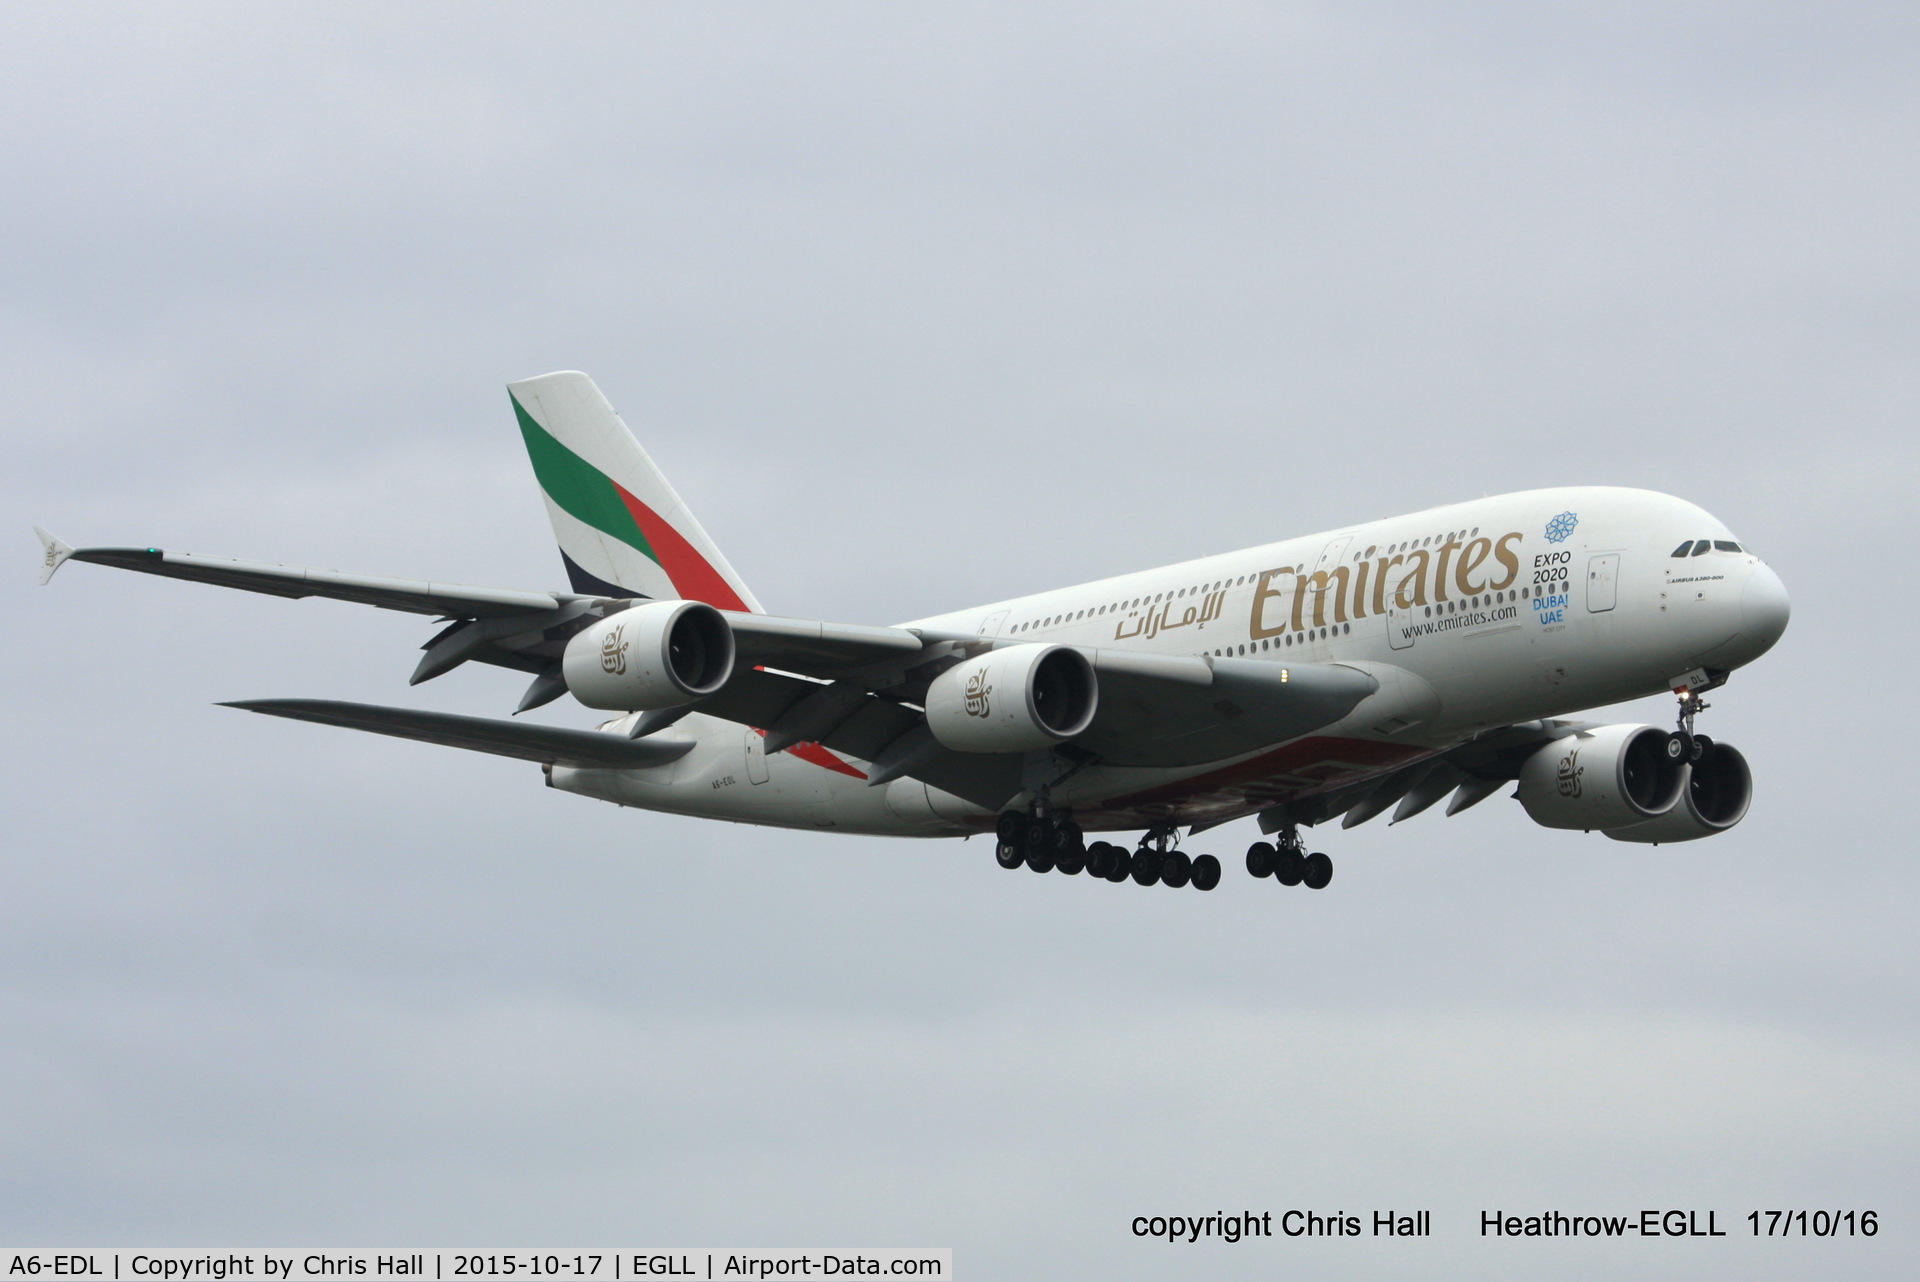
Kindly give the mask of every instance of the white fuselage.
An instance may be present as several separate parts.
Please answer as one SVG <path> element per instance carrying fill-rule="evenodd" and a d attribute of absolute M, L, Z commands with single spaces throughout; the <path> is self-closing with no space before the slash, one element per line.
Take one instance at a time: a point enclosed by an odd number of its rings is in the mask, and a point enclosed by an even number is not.
<path fill-rule="evenodd" d="M 1718 548 L 1676 559 L 1671 552 L 1684 541 L 1735 542 L 1725 525 L 1691 503 L 1645 490 L 1567 487 L 1496 496 L 912 621 L 902 626 L 1021 642 L 1359 667 L 1377 677 L 1381 688 L 1335 725 L 1234 758 L 1176 770 L 1091 766 L 1053 790 L 1052 801 L 1090 831 L 1218 822 L 1399 767 L 1492 727 L 1560 715 L 1667 690 L 1689 671 L 1738 668 L 1769 648 L 1786 623 L 1786 594 L 1777 576 L 1751 553 Z M 900 835 L 961 835 L 991 828 L 991 813 L 909 778 L 870 788 L 863 767 L 817 746 L 766 756 L 757 731 L 694 713 L 660 735 L 694 740 L 694 749 L 671 765 L 641 770 L 552 769 L 551 785 L 625 805 L 757 824 Z"/>

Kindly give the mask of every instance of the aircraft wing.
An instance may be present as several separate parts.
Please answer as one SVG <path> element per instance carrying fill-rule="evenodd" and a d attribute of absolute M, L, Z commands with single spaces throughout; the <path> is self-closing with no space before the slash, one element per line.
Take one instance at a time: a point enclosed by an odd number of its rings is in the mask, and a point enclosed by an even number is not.
<path fill-rule="evenodd" d="M 539 672 L 556 662 L 570 632 L 585 624 L 604 598 L 346 573 L 334 570 L 147 548 L 73 548 L 36 527 L 44 549 L 42 584 L 70 560 L 290 598 L 322 597 L 455 620 L 457 625 L 422 646 L 432 652 L 415 673 L 415 683 L 436 676 L 469 659 Z M 825 677 L 918 653 L 924 644 L 920 634 L 900 629 L 789 618 L 725 609 L 741 663 Z"/>
<path fill-rule="evenodd" d="M 61 563 L 72 560 L 291 598 L 318 596 L 428 615 L 491 618 L 553 611 L 567 598 L 548 593 L 342 573 L 337 571 L 146 548 L 84 548 L 51 553 Z"/>
<path fill-rule="evenodd" d="M 767 730 L 769 752 L 810 740 L 870 763 L 875 784 L 906 775 L 996 809 L 1023 786 L 1021 754 L 952 753 L 933 740 L 920 708 L 929 683 L 947 666 L 996 643 L 986 639 L 723 610 L 736 642 L 737 668 L 727 688 L 694 706 L 701 712 Z M 1293 739 L 1338 720 L 1378 687 L 1367 672 L 1337 664 L 1280 665 L 1264 661 L 1088 649 L 1100 686 L 1099 711 L 1090 729 L 1062 749 L 1063 757 L 1123 766 L 1176 767 L 1218 760 Z M 519 708 L 523 711 L 562 695 L 558 664 L 569 637 L 604 613 L 608 598 L 392 578 L 146 548 L 73 548 L 38 530 L 45 552 L 43 583 L 68 559 L 291 598 L 318 596 L 449 619 L 449 625 L 427 642 L 412 681 L 425 681 L 471 659 L 537 674 Z M 601 734 L 343 703 L 281 700 L 236 707 L 544 761 L 615 768 L 658 762 L 643 736 L 628 753 Z"/>
<path fill-rule="evenodd" d="M 1099 684 L 1099 710 L 1090 729 L 1061 748 L 1063 757 L 1123 766 L 1180 766 L 1204 763 L 1273 746 L 1339 720 L 1379 687 L 1373 675 L 1338 664 L 1278 665 L 1250 660 L 1165 656 L 1115 650 L 1089 650 Z M 872 764 L 869 781 L 878 784 L 906 774 L 995 810 L 1023 788 L 1023 755 L 962 753 L 945 749 L 933 739 L 918 705 L 942 659 L 918 669 L 908 668 L 897 686 L 876 691 L 856 681 L 818 682 L 769 671 L 737 671 L 725 689 L 694 706 L 703 713 L 765 729 L 769 752 L 809 740 Z"/>
<path fill-rule="evenodd" d="M 630 739 L 622 735 L 512 721 L 329 700 L 281 699 L 230 702 L 220 705 L 264 714 L 349 728 L 544 763 L 591 768 L 635 768 L 667 764 L 686 754 L 695 744 L 690 740 Z"/>
<path fill-rule="evenodd" d="M 1108 764 L 1119 766 L 1185 766 L 1220 760 L 1296 738 L 1341 719 L 1379 686 L 1377 679 L 1360 669 L 1338 664 L 1281 664 L 1258 660 L 1154 655 L 1130 651 L 1101 649 L 1090 652 L 1099 684 L 1098 709 L 1091 727 L 1073 742 Z"/>

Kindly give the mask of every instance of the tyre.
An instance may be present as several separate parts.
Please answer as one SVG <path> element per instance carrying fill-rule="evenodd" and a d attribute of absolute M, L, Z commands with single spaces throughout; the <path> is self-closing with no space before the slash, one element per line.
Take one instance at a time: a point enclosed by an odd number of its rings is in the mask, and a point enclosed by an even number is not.
<path fill-rule="evenodd" d="M 1218 885 L 1222 874 L 1222 868 L 1218 859 L 1210 854 L 1204 854 L 1193 860 L 1191 872 L 1191 884 L 1200 891 L 1210 891 Z"/>
<path fill-rule="evenodd" d="M 1160 880 L 1161 872 L 1161 860 L 1159 854 L 1149 848 L 1141 848 L 1134 852 L 1131 862 L 1131 876 L 1136 883 L 1142 886 L 1152 886 Z"/>
<path fill-rule="evenodd" d="M 1078 825 L 1069 820 L 1061 823 L 1058 827 L 1057 832 L 1061 848 L 1081 851 L 1085 849 L 1084 835 Z"/>
<path fill-rule="evenodd" d="M 1303 881 L 1309 889 L 1318 890 L 1326 888 L 1331 882 L 1333 874 L 1333 865 L 1331 859 L 1325 854 L 1316 852 L 1305 856 Z"/>
<path fill-rule="evenodd" d="M 1290 887 L 1300 885 L 1305 875 L 1305 858 L 1299 851 L 1282 849 L 1278 852 L 1273 874 L 1278 884 Z"/>
<path fill-rule="evenodd" d="M 1248 848 L 1246 856 L 1246 869 L 1255 878 L 1263 878 L 1271 875 L 1274 870 L 1278 853 L 1276 847 L 1270 843 L 1256 842 Z"/>
<path fill-rule="evenodd" d="M 1106 874 L 1107 844 L 1103 841 L 1095 841 L 1087 846 L 1085 854 L 1085 870 L 1091 877 L 1104 878 Z"/>
<path fill-rule="evenodd" d="M 998 817 L 996 827 L 997 839 L 1003 844 L 1020 845 L 1028 825 L 1028 818 L 1019 812 L 1010 810 L 1001 813 Z"/>
<path fill-rule="evenodd" d="M 1052 871 L 1055 866 L 1055 857 L 1052 851 L 1036 849 L 1030 846 L 1026 856 L 1026 864 L 1033 871 L 1037 873 L 1044 873 Z"/>
<path fill-rule="evenodd" d="M 1066 875 L 1073 876 L 1077 875 L 1086 867 L 1086 854 L 1072 846 L 1067 846 L 1057 853 L 1056 860 L 1056 870 Z"/>
<path fill-rule="evenodd" d="M 1133 855 L 1123 847 L 1111 846 L 1106 877 L 1108 881 L 1115 883 L 1125 882 L 1132 875 Z"/>
<path fill-rule="evenodd" d="M 1684 731 L 1677 730 L 1668 736 L 1665 746 L 1665 755 L 1669 761 L 1682 762 L 1692 760 L 1693 744 L 1693 736 Z"/>
<path fill-rule="evenodd" d="M 1691 750 L 1687 759 L 1690 764 L 1698 764 L 1703 761 L 1713 747 L 1713 741 L 1705 735 L 1694 735 L 1692 739 Z"/>
<path fill-rule="evenodd" d="M 1162 863 L 1161 880 L 1171 888 L 1183 888 L 1191 880 L 1192 862 L 1189 856 L 1179 851 L 1168 852 Z"/>
<path fill-rule="evenodd" d="M 1025 855 L 1021 846 L 1005 842 L 999 842 L 996 849 L 996 858 L 1000 867 L 1011 870 L 1019 867 L 1024 863 Z"/>
<path fill-rule="evenodd" d="M 1025 844 L 1030 857 L 1037 853 L 1046 856 L 1051 864 L 1052 857 L 1058 848 L 1058 834 L 1052 826 L 1044 822 L 1036 822 L 1028 825 L 1025 835 Z"/>

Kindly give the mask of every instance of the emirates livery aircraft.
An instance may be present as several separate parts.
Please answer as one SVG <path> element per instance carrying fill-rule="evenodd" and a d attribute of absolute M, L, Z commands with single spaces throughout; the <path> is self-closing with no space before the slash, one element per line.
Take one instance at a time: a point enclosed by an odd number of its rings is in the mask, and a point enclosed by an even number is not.
<path fill-rule="evenodd" d="M 226 706 L 538 761 L 549 786 L 626 806 L 778 827 L 923 837 L 995 833 L 1000 866 L 1211 890 L 1222 876 L 1218 858 L 1180 851 L 1179 839 L 1249 815 L 1274 842 L 1255 842 L 1244 859 L 1251 875 L 1319 889 L 1331 881 L 1332 861 L 1306 849 L 1300 830 L 1339 817 L 1347 828 L 1388 811 L 1403 821 L 1450 795 L 1450 816 L 1508 786 L 1536 823 L 1636 842 L 1678 842 L 1725 832 L 1747 814 L 1753 782 L 1742 754 L 1693 730 L 1703 695 L 1775 644 L 1790 618 L 1783 582 L 1717 519 L 1683 500 L 1629 488 L 1558 488 L 1482 499 L 884 627 L 769 615 L 587 376 L 563 371 L 509 385 L 511 403 L 552 521 L 572 592 L 540 592 L 377 577 L 144 548 L 75 549 L 43 532 L 43 584 L 68 559 L 289 597 L 325 596 L 438 618 L 411 682 L 425 682 L 471 660 L 530 673 L 520 712 L 563 696 L 617 714 L 594 731 L 334 701 L 279 699 Z M 1668 690 L 1678 695 L 1678 729 L 1566 719 L 1570 713 Z M 1133 849 L 1089 835 L 1140 832 Z"/>

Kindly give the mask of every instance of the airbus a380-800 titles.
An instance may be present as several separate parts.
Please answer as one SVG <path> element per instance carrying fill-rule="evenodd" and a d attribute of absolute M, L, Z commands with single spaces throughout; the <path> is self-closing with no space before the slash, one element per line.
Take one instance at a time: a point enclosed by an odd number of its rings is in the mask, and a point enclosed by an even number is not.
<path fill-rule="evenodd" d="M 551 787 L 631 807 L 779 827 L 927 838 L 992 833 L 1000 866 L 1211 891 L 1222 877 L 1218 857 L 1181 850 L 1181 838 L 1254 815 L 1264 836 L 1244 856 L 1250 874 L 1319 890 L 1332 880 L 1332 860 L 1307 848 L 1301 830 L 1338 818 L 1348 828 L 1388 811 L 1402 821 L 1446 798 L 1452 816 L 1508 786 L 1536 823 L 1634 842 L 1678 842 L 1726 832 L 1747 814 L 1753 779 L 1742 753 L 1694 731 L 1704 696 L 1784 634 L 1790 607 L 1781 579 L 1719 521 L 1689 502 L 1650 491 L 1602 487 L 1545 489 L 1486 498 L 883 627 L 768 614 L 588 376 L 561 371 L 509 385 L 510 401 L 551 519 L 572 591 L 497 589 L 362 575 L 145 548 L 73 548 L 42 531 L 44 583 L 69 559 L 287 597 L 324 596 L 438 618 L 411 681 L 420 684 L 472 660 L 530 674 L 520 712 L 564 696 L 617 715 L 591 730 L 325 700 L 272 699 L 227 706 L 537 761 Z M 1678 696 L 1676 728 L 1570 720 L 1578 711 L 1669 691 Z M 1141 833 L 1126 846 L 1098 835 Z"/>

